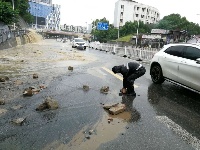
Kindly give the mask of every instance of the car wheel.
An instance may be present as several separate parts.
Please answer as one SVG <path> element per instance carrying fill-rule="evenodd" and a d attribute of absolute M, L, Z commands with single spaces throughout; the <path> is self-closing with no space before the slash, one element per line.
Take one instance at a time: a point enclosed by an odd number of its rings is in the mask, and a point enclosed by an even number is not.
<path fill-rule="evenodd" d="M 154 83 L 159 84 L 163 83 L 165 80 L 163 76 L 162 70 L 160 66 L 161 65 L 156 65 L 158 64 L 154 65 L 153 65 L 150 70 L 151 78 Z"/>

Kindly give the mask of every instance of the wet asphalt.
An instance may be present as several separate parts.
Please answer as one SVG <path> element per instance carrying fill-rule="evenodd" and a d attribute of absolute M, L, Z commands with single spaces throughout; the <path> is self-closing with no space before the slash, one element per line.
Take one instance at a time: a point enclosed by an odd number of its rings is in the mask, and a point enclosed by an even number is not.
<path fill-rule="evenodd" d="M 69 71 L 65 74 L 61 74 L 52 80 L 47 88 L 38 94 L 31 97 L 18 96 L 9 104 L 1 107 L 9 110 L 5 115 L 0 115 L 0 150 L 12 150 L 64 149 L 72 149 L 76 150 L 80 149 L 119 150 L 167 150 L 171 149 L 176 150 L 185 150 L 200 149 L 199 145 L 200 133 L 200 95 L 178 86 L 165 82 L 161 85 L 156 85 L 152 83 L 149 73 L 149 67 L 148 63 L 143 63 L 147 71 L 145 75 L 135 81 L 137 88 L 135 88 L 137 95 L 136 97 L 121 97 L 118 95 L 120 87 L 122 89 L 122 81 L 106 71 L 101 67 L 104 67 L 110 70 L 115 65 L 120 65 L 132 61 L 130 59 L 117 56 L 100 51 L 87 48 L 86 52 L 79 50 L 86 55 L 97 57 L 97 60 L 88 64 L 80 65 L 74 65 L 73 73 Z M 126 104 L 128 113 L 123 116 L 111 116 L 102 108 L 102 104 L 111 103 L 117 103 L 122 102 Z M 34 111 L 35 109 L 48 95 L 59 102 L 60 109 L 41 112 Z M 10 123 L 13 118 L 26 117 L 26 119 L 22 126 L 16 126 Z M 107 95 L 100 93 L 101 86 L 109 86 L 110 90 Z M 11 106 L 19 105 L 23 105 L 23 108 L 18 110 L 11 110 Z M 85 92 L 82 88 L 83 85 L 89 85 L 90 90 Z M 108 124 L 107 120 L 108 116 L 113 118 L 113 123 Z M 93 134 L 87 137 L 89 130 L 94 130 Z M 168 120 L 162 121 L 163 118 Z"/>

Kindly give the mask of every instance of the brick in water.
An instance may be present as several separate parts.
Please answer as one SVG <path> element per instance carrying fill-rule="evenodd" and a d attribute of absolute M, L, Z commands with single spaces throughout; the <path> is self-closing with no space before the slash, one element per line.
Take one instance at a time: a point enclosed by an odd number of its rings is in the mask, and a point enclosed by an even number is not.
<path fill-rule="evenodd" d="M 36 74 L 33 74 L 33 79 L 37 79 L 38 78 L 38 74 L 34 73 Z"/>
<path fill-rule="evenodd" d="M 109 111 L 110 114 L 115 115 L 116 115 L 125 111 L 126 108 L 125 104 L 119 104 L 115 106 L 110 108 Z"/>
<path fill-rule="evenodd" d="M 89 90 L 89 86 L 87 85 L 83 85 L 83 90 L 88 91 Z"/>
<path fill-rule="evenodd" d="M 70 67 L 69 65 L 68 70 L 73 71 L 73 67 L 71 65 Z"/>
<path fill-rule="evenodd" d="M 107 93 L 109 91 L 109 87 L 107 86 L 105 86 L 101 88 L 100 91 L 102 93 Z"/>
<path fill-rule="evenodd" d="M 5 101 L 0 99 L 0 105 L 5 105 Z"/>
<path fill-rule="evenodd" d="M 117 103 L 113 104 L 105 104 L 103 107 L 103 108 L 108 110 L 109 109 L 112 107 L 114 107 L 118 105 L 120 103 Z"/>

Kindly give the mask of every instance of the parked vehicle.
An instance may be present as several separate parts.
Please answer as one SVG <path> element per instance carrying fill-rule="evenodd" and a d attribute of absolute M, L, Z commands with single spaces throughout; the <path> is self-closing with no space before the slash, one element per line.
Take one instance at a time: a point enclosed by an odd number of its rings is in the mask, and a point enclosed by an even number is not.
<path fill-rule="evenodd" d="M 193 44 L 170 44 L 166 45 L 157 53 L 156 53 L 151 61 L 150 68 L 150 74 L 153 82 L 157 84 L 161 84 L 162 83 L 166 80 L 170 81 L 179 85 L 197 92 L 200 93 L 200 45 L 197 43 Z"/>
<path fill-rule="evenodd" d="M 77 48 L 86 49 L 87 45 L 86 41 L 84 39 L 80 38 L 74 38 L 74 40 L 72 42 L 72 48 Z"/>

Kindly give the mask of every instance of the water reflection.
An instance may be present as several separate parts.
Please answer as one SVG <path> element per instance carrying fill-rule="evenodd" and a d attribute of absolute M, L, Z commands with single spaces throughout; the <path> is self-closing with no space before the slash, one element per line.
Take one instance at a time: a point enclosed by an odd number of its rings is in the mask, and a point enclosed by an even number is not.
<path fill-rule="evenodd" d="M 131 117 L 129 121 L 130 122 L 137 122 L 141 117 L 140 113 L 136 110 L 137 109 L 133 107 L 133 102 L 136 97 L 134 96 L 122 96 L 122 103 L 126 105 L 126 111 L 130 113 Z"/>
<path fill-rule="evenodd" d="M 179 125 L 190 133 L 193 133 L 196 137 L 200 138 L 200 123 L 199 125 L 200 119 L 199 120 L 200 110 L 200 103 L 199 99 L 200 95 L 196 93 L 178 86 L 172 85 L 174 84 L 165 83 L 161 85 L 151 84 L 148 88 L 148 100 L 149 102 L 153 107 L 156 112 L 157 117 L 158 116 L 165 116 L 169 118 L 177 124 Z"/>
<path fill-rule="evenodd" d="M 167 100 L 168 104 L 169 102 L 173 102 L 189 107 L 187 106 L 191 107 L 193 106 L 196 107 L 197 105 L 200 106 L 200 95 L 194 92 L 184 88 L 168 83 L 160 85 L 154 84 L 152 83 L 148 88 L 148 101 L 152 104 L 157 104 L 164 101 L 165 100 Z"/>

